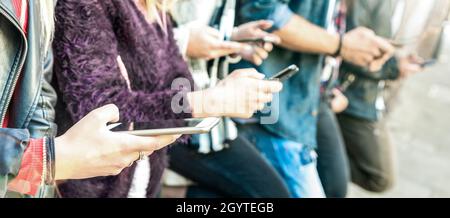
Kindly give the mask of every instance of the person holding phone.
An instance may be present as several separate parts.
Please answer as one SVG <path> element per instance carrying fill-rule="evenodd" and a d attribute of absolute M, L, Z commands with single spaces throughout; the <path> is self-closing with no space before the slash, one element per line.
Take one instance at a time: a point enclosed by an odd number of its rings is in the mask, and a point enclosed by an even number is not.
<path fill-rule="evenodd" d="M 389 190 L 394 185 L 395 177 L 395 167 L 394 145 L 390 142 L 389 133 L 385 125 L 383 114 L 385 105 L 383 95 L 386 82 L 406 78 L 423 70 L 421 66 L 422 60 L 416 56 L 407 54 L 399 57 L 398 53 L 403 53 L 399 47 L 395 54 L 379 71 L 371 72 L 364 68 L 359 67 L 345 61 L 340 70 L 340 81 L 343 87 L 342 91 L 348 100 L 348 108 L 337 116 L 345 142 L 350 169 L 351 181 L 368 191 L 377 192 L 383 192 Z M 395 14 L 399 5 L 397 0 L 375 0 L 348 0 L 347 32 L 359 26 L 363 26 L 371 29 L 377 34 L 386 38 L 392 38 L 395 34 L 392 17 L 403 17 L 403 14 Z M 413 31 L 409 33 L 417 34 L 419 32 Z"/>
<path fill-rule="evenodd" d="M 164 180 L 165 188 L 164 192 L 173 197 L 171 190 L 182 190 L 175 193 L 177 197 L 186 197 L 190 198 L 203 197 L 277 197 L 286 198 L 290 196 L 286 186 L 276 171 L 264 159 L 251 143 L 239 136 L 230 137 L 228 133 L 233 131 L 233 126 L 222 123 L 209 134 L 194 135 L 188 145 L 172 146 L 169 152 L 170 158 L 169 169 L 174 171 L 167 171 Z M 250 41 L 243 43 L 243 39 L 272 39 L 275 43 L 279 42 L 279 38 L 265 31 L 273 25 L 270 21 L 263 20 L 251 22 L 234 27 L 229 42 L 220 37 L 220 26 L 216 25 L 217 20 L 223 19 L 222 11 L 225 1 L 198 0 L 180 0 L 175 3 L 172 14 L 178 25 L 176 31 L 185 33 L 179 34 L 176 38 L 179 43 L 182 54 L 187 57 L 190 68 L 197 86 L 203 88 L 209 87 L 212 80 L 213 71 L 208 66 L 208 60 L 218 58 L 225 59 L 241 57 L 258 65 L 267 57 L 274 45 L 269 42 L 265 43 Z M 214 51 L 229 44 L 239 44 L 245 49 L 236 51 L 231 50 L 224 53 Z M 194 183 L 186 182 L 185 177 Z M 173 184 L 177 184 L 177 188 L 173 188 Z M 221 54 L 211 56 L 206 54 Z"/>
<path fill-rule="evenodd" d="M 255 141 L 258 148 L 267 158 L 283 177 L 294 197 L 324 197 L 324 192 L 316 168 L 316 154 L 314 150 L 317 146 L 317 123 L 320 89 L 319 78 L 321 69 L 323 65 L 323 55 L 338 56 L 350 62 L 373 71 L 379 70 L 382 66 L 393 54 L 393 48 L 387 41 L 377 36 L 370 30 L 366 28 L 357 28 L 343 35 L 329 33 L 323 28 L 326 24 L 326 11 L 336 1 L 314 0 L 293 1 L 279 0 L 240 0 L 238 7 L 238 24 L 263 19 L 272 20 L 274 24 L 272 29 L 273 33 L 281 38 L 281 44 L 274 49 L 268 59 L 261 65 L 256 68 L 267 75 L 271 75 L 286 66 L 292 64 L 300 65 L 301 72 L 284 83 L 284 91 L 279 94 L 279 106 L 273 114 L 280 114 L 276 123 L 244 123 L 239 130 L 249 139 Z M 242 61 L 237 67 L 252 66 Z M 280 147 L 284 152 L 280 152 Z"/>
<path fill-rule="evenodd" d="M 59 114 L 57 123 L 72 123 L 78 120 L 91 109 L 107 103 L 114 103 L 119 107 L 122 121 L 132 122 L 147 122 L 152 120 L 194 118 L 217 116 L 249 117 L 265 103 L 271 100 L 272 94 L 282 90 L 282 84 L 272 81 L 264 81 L 261 74 L 252 69 L 238 70 L 219 83 L 216 87 L 207 90 L 193 91 L 192 78 L 175 42 L 172 23 L 166 12 L 170 9 L 171 1 L 131 0 L 122 1 L 110 0 L 101 1 L 77 0 L 59 0 L 56 6 L 56 28 L 54 44 L 55 55 L 55 73 L 59 94 L 63 99 L 57 107 Z M 161 176 L 166 166 L 166 149 L 154 153 L 150 157 L 126 169 L 116 177 L 103 177 L 80 181 L 69 181 L 59 186 L 63 197 L 154 197 L 158 193 Z M 173 85 L 175 81 L 182 81 L 182 85 Z M 237 98 L 238 94 L 249 98 Z"/>
<path fill-rule="evenodd" d="M 137 137 L 125 134 L 113 133 L 107 130 L 106 123 L 119 120 L 119 112 L 117 107 L 113 105 L 107 105 L 94 110 L 88 114 L 63 135 L 55 138 L 56 126 L 53 122 L 54 116 L 54 105 L 56 101 L 56 94 L 49 82 L 52 75 L 53 56 L 50 47 L 53 30 L 53 10 L 54 2 L 50 0 L 31 1 L 19 0 L 5 0 L 0 2 L 0 44 L 4 45 L 0 51 L 1 68 L 0 73 L 0 82 L 1 90 L 0 95 L 3 100 L 0 106 L 1 115 L 0 142 L 0 197 L 55 197 L 54 185 L 56 180 L 60 182 L 67 179 L 77 179 L 118 174 L 124 168 L 136 160 L 140 151 L 150 153 L 171 143 L 176 139 L 172 136 L 158 137 Z"/>

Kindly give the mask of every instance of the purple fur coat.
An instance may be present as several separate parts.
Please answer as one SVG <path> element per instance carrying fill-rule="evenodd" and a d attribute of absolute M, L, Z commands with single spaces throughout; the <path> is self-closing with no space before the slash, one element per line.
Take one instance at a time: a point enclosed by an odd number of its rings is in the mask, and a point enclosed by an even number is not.
<path fill-rule="evenodd" d="M 171 90 L 171 84 L 174 79 L 181 77 L 189 79 L 193 85 L 187 65 L 182 58 L 173 37 L 172 26 L 168 23 L 167 34 L 157 23 L 149 24 L 142 13 L 138 9 L 133 0 L 59 0 L 56 9 L 56 28 L 54 44 L 55 60 L 55 84 L 60 98 L 57 107 L 57 122 L 61 133 L 93 109 L 113 102 L 119 107 L 121 119 L 131 121 L 149 121 L 159 119 L 174 119 L 190 117 L 190 114 L 176 114 L 171 111 L 171 98 L 181 90 Z M 71 180 L 59 186 L 63 197 L 126 197 L 130 188 L 134 166 L 124 170 L 119 176 L 104 177 L 82 180 Z M 147 191 L 148 197 L 154 197 L 158 190 L 160 181 L 166 162 L 166 150 L 156 152 L 150 156 L 151 170 L 151 179 Z M 131 87 L 129 91 L 125 77 L 121 74 L 116 59 L 120 55 L 128 72 Z"/>

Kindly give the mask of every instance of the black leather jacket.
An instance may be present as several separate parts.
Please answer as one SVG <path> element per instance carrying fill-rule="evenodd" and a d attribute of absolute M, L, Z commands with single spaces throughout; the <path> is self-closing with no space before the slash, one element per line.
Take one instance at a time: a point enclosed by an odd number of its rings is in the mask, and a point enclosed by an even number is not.
<path fill-rule="evenodd" d="M 44 54 L 41 44 L 41 29 L 38 1 L 30 1 L 29 9 L 28 32 L 26 37 L 15 16 L 11 0 L 0 0 L 0 119 L 2 125 L 8 109 L 10 107 L 9 128 L 0 128 L 0 197 L 5 197 L 7 184 L 17 175 L 20 165 L 23 153 L 27 145 L 30 138 L 39 138 L 48 137 L 50 140 L 56 134 L 56 126 L 53 122 L 54 118 L 54 108 L 56 101 L 56 95 L 54 89 L 50 86 L 49 82 L 51 78 L 52 58 L 51 52 Z M 45 192 L 42 188 L 39 196 L 44 198 Z M 12 100 L 13 91 L 15 94 L 13 102 Z"/>

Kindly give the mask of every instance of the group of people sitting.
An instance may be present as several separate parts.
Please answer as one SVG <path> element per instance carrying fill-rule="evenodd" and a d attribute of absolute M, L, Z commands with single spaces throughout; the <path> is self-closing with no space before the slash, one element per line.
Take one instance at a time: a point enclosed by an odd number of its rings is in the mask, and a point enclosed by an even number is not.
<path fill-rule="evenodd" d="M 346 197 L 349 181 L 370 191 L 381 192 L 390 188 L 394 180 L 394 153 L 382 118 L 384 81 L 401 79 L 423 70 L 423 59 L 411 52 L 399 52 L 403 45 L 393 39 L 396 29 L 394 18 L 399 14 L 400 0 L 111 0 L 1 0 L 0 5 L 0 109 L 1 116 L 0 143 L 0 197 L 125 197 L 138 198 L 171 196 L 182 197 L 277 197 L 281 198 Z M 110 131 L 109 124 L 119 122 L 141 122 L 208 117 L 220 117 L 222 122 L 209 133 L 187 136 L 176 135 L 149 137 Z M 266 79 L 293 63 L 300 67 L 300 72 L 284 82 Z M 435 16 L 448 16 L 448 10 L 444 13 Z"/>

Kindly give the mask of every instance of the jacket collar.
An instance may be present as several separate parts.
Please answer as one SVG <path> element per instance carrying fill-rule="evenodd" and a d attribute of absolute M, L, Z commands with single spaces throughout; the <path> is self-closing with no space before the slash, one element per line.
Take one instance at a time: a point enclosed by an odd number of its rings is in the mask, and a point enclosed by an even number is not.
<path fill-rule="evenodd" d="M 1 0 L 0 3 L 0 8 L 7 13 L 12 20 L 16 22 L 17 25 L 21 28 L 20 24 L 19 26 L 19 21 L 16 15 L 12 2 L 12 0 Z"/>
<path fill-rule="evenodd" d="M 10 16 L 14 17 L 14 18 L 17 22 L 17 18 L 16 18 L 12 2 L 12 0 L 4 0 L 0 1 L 0 7 L 4 9 Z"/>

